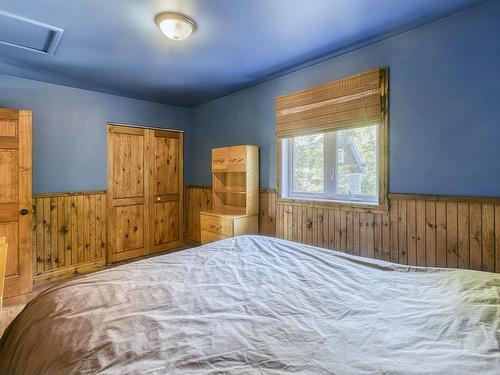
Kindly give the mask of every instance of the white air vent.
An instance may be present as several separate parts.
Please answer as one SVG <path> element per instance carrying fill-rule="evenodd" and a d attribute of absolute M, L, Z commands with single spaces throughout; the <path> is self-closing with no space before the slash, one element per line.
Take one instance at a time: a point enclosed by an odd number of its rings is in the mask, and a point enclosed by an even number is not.
<path fill-rule="evenodd" d="M 49 55 L 54 54 L 63 32 L 63 29 L 5 12 L 0 12 L 0 44 Z"/>

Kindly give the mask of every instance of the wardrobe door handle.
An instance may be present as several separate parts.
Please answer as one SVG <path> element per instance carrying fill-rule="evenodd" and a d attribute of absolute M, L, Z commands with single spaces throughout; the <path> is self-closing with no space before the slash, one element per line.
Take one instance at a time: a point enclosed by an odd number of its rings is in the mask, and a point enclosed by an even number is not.
<path fill-rule="evenodd" d="M 29 212 L 29 210 L 25 208 L 24 208 L 19 211 L 20 215 L 21 215 L 23 216 L 28 214 Z"/>

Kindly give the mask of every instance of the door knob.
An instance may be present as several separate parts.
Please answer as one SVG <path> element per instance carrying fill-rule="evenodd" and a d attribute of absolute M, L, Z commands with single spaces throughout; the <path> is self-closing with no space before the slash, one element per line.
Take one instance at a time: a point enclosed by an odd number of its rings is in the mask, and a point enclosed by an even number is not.
<path fill-rule="evenodd" d="M 24 215 L 23 216 L 28 214 L 29 213 L 28 209 L 26 209 L 24 208 L 20 210 L 20 215 Z"/>

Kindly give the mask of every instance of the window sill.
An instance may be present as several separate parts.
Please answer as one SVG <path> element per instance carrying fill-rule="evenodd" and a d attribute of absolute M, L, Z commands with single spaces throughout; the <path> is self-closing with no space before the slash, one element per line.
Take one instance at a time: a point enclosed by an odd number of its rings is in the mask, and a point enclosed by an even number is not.
<path fill-rule="evenodd" d="M 335 209 L 343 211 L 352 211 L 370 213 L 387 213 L 389 209 L 387 205 L 377 203 L 336 201 L 334 200 L 318 199 L 290 197 L 282 198 L 284 197 L 277 197 L 277 203 L 282 204 L 290 205 L 332 209 Z"/>

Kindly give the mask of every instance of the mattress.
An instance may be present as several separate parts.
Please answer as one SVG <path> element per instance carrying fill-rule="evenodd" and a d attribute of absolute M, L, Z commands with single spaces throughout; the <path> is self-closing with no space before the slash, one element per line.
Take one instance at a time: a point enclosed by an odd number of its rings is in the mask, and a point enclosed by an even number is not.
<path fill-rule="evenodd" d="M 187 250 L 139 261 L 74 279 L 47 290 L 31 301 L 6 330 L 0 341 L 0 374 L 289 374 L 500 374 L 500 275 L 476 271 L 411 267 L 358 257 L 268 237 L 242 236 Z"/>

